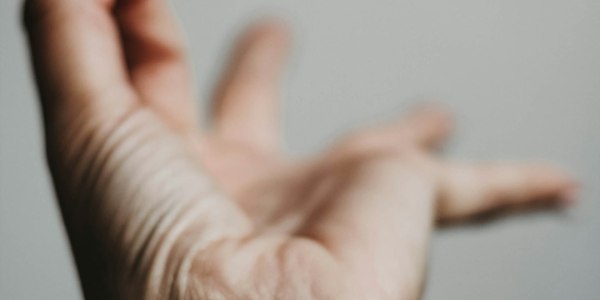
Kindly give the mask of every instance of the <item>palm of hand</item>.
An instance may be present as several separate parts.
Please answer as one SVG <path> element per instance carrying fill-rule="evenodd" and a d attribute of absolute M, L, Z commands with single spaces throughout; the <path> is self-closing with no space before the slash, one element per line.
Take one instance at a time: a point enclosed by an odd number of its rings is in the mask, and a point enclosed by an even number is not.
<path fill-rule="evenodd" d="M 559 171 L 545 166 L 494 164 L 479 165 L 442 163 L 430 152 L 448 133 L 451 125 L 447 115 L 435 110 L 420 110 L 404 120 L 354 133 L 322 155 L 304 162 L 289 161 L 278 151 L 276 112 L 277 77 L 286 46 L 286 33 L 274 23 L 257 26 L 244 37 L 215 99 L 214 126 L 211 132 L 198 133 L 192 107 L 193 99 L 180 41 L 162 1 L 78 3 L 38 0 L 27 3 L 30 38 L 46 121 L 49 161 L 86 295 L 91 298 L 197 299 L 286 299 L 417 298 L 422 284 L 429 234 L 435 221 L 459 221 L 499 207 L 530 204 L 541 199 L 566 198 L 573 187 L 572 181 Z M 102 64 L 95 58 L 102 53 Z"/>

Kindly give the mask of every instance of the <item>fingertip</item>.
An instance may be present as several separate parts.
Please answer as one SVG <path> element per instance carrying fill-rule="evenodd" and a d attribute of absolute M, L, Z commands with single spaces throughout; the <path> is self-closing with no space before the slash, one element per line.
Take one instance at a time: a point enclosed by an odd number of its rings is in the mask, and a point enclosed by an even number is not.
<path fill-rule="evenodd" d="M 283 59 L 289 50 L 289 46 L 291 38 L 290 30 L 287 24 L 281 19 L 271 17 L 269 18 L 264 18 L 254 22 L 249 28 L 244 36 L 243 41 L 246 44 L 244 48 L 248 48 L 244 51 L 251 51 L 256 50 L 272 61 L 279 62 Z"/>
<path fill-rule="evenodd" d="M 573 206 L 579 197 L 580 183 L 571 174 L 560 168 L 546 165 L 535 167 L 534 172 L 538 184 L 540 195 L 552 199 L 560 208 Z"/>
<path fill-rule="evenodd" d="M 249 31 L 254 34 L 257 34 L 263 36 L 270 36 L 281 40 L 285 40 L 289 38 L 291 34 L 291 30 L 288 24 L 284 19 L 277 17 L 269 16 L 271 17 L 263 17 L 253 22 L 249 27 Z"/>
<path fill-rule="evenodd" d="M 443 104 L 438 102 L 432 101 L 424 101 L 413 106 L 411 110 L 416 114 L 420 113 L 424 113 L 437 114 L 443 116 L 452 116 L 452 111 L 450 108 Z"/>
<path fill-rule="evenodd" d="M 455 125 L 454 118 L 450 110 L 445 108 L 441 105 L 437 104 L 421 104 L 412 110 L 412 112 L 404 124 L 405 127 L 415 135 L 416 142 L 428 148 L 438 148 L 447 137 L 453 132 Z"/>
<path fill-rule="evenodd" d="M 282 20 L 274 18 L 263 18 L 251 23 L 244 31 L 237 41 L 233 56 L 229 64 L 229 70 L 225 77 L 225 81 L 229 82 L 239 77 L 246 78 L 249 76 L 268 79 L 269 82 L 274 83 L 284 65 L 284 61 L 287 56 L 289 45 L 289 30 Z"/>
<path fill-rule="evenodd" d="M 455 123 L 454 116 L 451 111 L 447 108 L 439 104 L 421 104 L 413 110 L 413 116 L 425 122 L 435 125 L 440 128 L 446 129 L 448 131 L 452 130 Z"/>
<path fill-rule="evenodd" d="M 566 208 L 574 206 L 578 201 L 580 197 L 580 184 L 574 180 L 570 180 L 570 181 L 566 183 L 564 187 L 560 189 L 556 198 L 561 207 L 565 207 Z"/>

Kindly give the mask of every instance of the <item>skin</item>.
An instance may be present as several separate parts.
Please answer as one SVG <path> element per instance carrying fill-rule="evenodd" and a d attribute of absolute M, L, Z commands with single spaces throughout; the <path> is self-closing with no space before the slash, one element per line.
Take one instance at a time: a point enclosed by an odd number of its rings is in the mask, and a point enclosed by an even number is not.
<path fill-rule="evenodd" d="M 286 28 L 277 22 L 263 22 L 252 26 L 242 37 L 215 95 L 210 128 L 200 129 L 183 41 L 164 0 L 28 0 L 25 6 L 25 21 L 44 115 L 48 161 L 86 298 L 93 299 L 419 299 L 424 283 L 429 238 L 436 224 L 462 222 L 499 209 L 572 202 L 577 184 L 560 170 L 546 165 L 510 163 L 462 163 L 442 161 L 434 151 L 453 128 L 448 113 L 432 107 L 421 108 L 404 118 L 353 132 L 320 155 L 306 159 L 292 159 L 281 149 L 277 111 L 278 83 L 289 40 Z"/>

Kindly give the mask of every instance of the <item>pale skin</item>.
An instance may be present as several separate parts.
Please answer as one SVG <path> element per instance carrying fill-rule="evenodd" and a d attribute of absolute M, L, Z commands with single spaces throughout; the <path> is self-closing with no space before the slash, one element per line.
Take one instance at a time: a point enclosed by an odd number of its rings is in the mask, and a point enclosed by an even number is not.
<path fill-rule="evenodd" d="M 48 160 L 86 298 L 97 299 L 420 299 L 424 284 L 430 234 L 439 222 L 462 222 L 502 208 L 572 203 L 576 186 L 574 180 L 555 167 L 526 163 L 460 163 L 443 161 L 434 151 L 452 130 L 452 120 L 445 111 L 429 107 L 419 109 L 399 120 L 353 132 L 324 152 L 308 159 L 292 159 L 280 146 L 278 114 L 278 85 L 289 42 L 287 30 L 277 22 L 262 22 L 250 28 L 242 38 L 215 95 L 210 128 L 201 128 L 194 105 L 195 99 L 181 36 L 164 0 L 27 0 L 25 18 L 44 116 Z"/>

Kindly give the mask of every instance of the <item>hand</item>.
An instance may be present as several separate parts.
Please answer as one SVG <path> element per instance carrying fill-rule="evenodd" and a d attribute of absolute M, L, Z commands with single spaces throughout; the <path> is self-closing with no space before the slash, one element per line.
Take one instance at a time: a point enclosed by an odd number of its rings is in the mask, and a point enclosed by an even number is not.
<path fill-rule="evenodd" d="M 48 160 L 87 299 L 418 299 L 423 283 L 429 237 L 434 223 L 463 221 L 500 208 L 572 201 L 575 183 L 562 172 L 544 165 L 447 163 L 435 157 L 434 150 L 450 132 L 452 124 L 449 115 L 435 108 L 422 108 L 402 120 L 355 132 L 317 157 L 302 161 L 289 158 L 279 147 L 277 112 L 278 78 L 289 42 L 285 28 L 273 21 L 256 25 L 244 35 L 215 97 L 212 127 L 201 132 L 193 104 L 194 98 L 181 38 L 163 0 L 28 0 L 26 6 L 26 21 L 44 114 Z"/>

